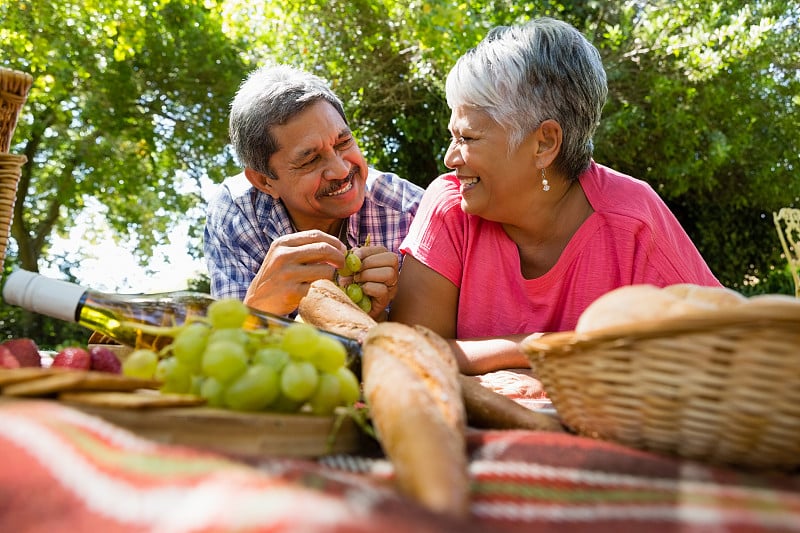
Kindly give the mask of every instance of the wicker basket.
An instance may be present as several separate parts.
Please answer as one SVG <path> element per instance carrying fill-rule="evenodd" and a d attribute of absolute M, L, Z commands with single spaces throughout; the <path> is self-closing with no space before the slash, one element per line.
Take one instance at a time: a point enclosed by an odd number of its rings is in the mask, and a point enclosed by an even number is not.
<path fill-rule="evenodd" d="M 0 152 L 8 152 L 11 144 L 11 140 L 18 121 L 19 114 L 26 101 L 33 79 L 29 74 L 5 68 L 0 67 Z"/>
<path fill-rule="evenodd" d="M 528 355 L 534 372 L 538 375 L 564 424 L 579 434 L 643 449 L 676 454 L 689 459 L 759 468 L 786 470 L 800 466 L 800 300 L 779 298 L 753 299 L 737 307 L 586 333 L 565 332 L 524 339 L 520 346 Z"/>
<path fill-rule="evenodd" d="M 2 273 L 8 241 L 10 234 L 10 229 L 13 218 L 13 213 L 18 183 L 22 166 L 28 159 L 23 155 L 15 155 L 4 153 L 0 153 L 0 273 Z"/>

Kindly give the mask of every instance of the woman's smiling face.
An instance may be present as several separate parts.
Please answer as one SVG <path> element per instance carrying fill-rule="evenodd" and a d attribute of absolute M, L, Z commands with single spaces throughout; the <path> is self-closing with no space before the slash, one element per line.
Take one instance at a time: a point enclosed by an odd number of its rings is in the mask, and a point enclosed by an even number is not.
<path fill-rule="evenodd" d="M 452 138 L 444 159 L 445 165 L 454 171 L 459 179 L 462 198 L 461 206 L 464 212 L 499 222 L 513 222 L 520 214 L 514 207 L 527 205 L 527 199 L 532 192 L 535 176 L 534 155 L 530 148 L 530 140 L 533 136 L 529 135 L 518 148 L 509 154 L 507 131 L 485 112 L 473 107 L 462 105 L 452 110 L 449 128 Z"/>
<path fill-rule="evenodd" d="M 332 221 L 347 218 L 361 208 L 364 200 L 368 167 L 348 126 L 333 106 L 326 101 L 319 101 L 301 112 L 287 123 L 273 128 L 273 134 L 279 143 L 279 150 L 270 157 L 270 168 L 278 179 L 267 178 L 273 196 L 281 198 L 298 229 L 302 230 L 314 228 L 325 229 Z"/>

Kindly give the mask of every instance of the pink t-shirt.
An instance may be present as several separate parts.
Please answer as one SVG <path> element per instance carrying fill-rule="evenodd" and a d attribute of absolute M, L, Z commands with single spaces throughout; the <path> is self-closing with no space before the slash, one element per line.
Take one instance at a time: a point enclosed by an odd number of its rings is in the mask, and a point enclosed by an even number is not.
<path fill-rule="evenodd" d="M 518 248 L 498 223 L 464 213 L 460 207 L 459 183 L 453 174 L 440 176 L 428 187 L 401 249 L 448 279 L 460 289 L 458 308 L 457 337 L 461 339 L 572 330 L 584 309 L 599 296 L 619 286 L 646 283 L 662 286 L 678 283 L 693 283 L 710 286 L 721 286 L 682 227 L 663 201 L 647 183 L 592 162 L 589 169 L 580 176 L 580 183 L 594 211 L 577 231 L 551 270 L 538 278 L 527 280 L 521 275 Z"/>

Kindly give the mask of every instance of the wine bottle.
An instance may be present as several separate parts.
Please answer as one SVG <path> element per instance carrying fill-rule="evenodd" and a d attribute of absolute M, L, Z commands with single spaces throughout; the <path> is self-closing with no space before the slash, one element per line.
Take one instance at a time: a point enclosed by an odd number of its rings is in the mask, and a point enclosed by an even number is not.
<path fill-rule="evenodd" d="M 171 342 L 177 328 L 190 318 L 206 316 L 208 306 L 216 299 L 201 292 L 184 291 L 150 294 L 122 294 L 98 292 L 70 282 L 49 278 L 39 274 L 23 270 L 16 270 L 7 277 L 2 293 L 5 302 L 50 317 L 78 324 L 107 336 L 122 344 L 136 348 L 148 348 L 159 350 Z M 280 330 L 293 323 L 292 319 L 250 308 L 250 316 L 245 323 L 246 328 L 265 328 Z M 333 337 L 346 347 L 350 367 L 360 366 L 361 345 L 358 341 L 330 332 L 321 330 L 323 334 Z"/>

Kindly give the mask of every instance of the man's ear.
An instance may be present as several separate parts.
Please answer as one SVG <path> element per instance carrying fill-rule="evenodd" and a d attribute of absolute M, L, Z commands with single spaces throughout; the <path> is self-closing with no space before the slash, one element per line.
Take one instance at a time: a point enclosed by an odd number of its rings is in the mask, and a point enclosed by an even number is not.
<path fill-rule="evenodd" d="M 541 169 L 550 166 L 559 154 L 562 144 L 563 136 L 563 132 L 559 123 L 552 119 L 548 119 L 543 122 L 538 129 L 534 132 L 537 143 L 536 155 Z"/>
<path fill-rule="evenodd" d="M 272 185 L 270 177 L 251 168 L 247 167 L 244 170 L 245 177 L 254 187 L 260 191 L 270 195 L 275 199 L 279 199 L 280 196 Z"/>

